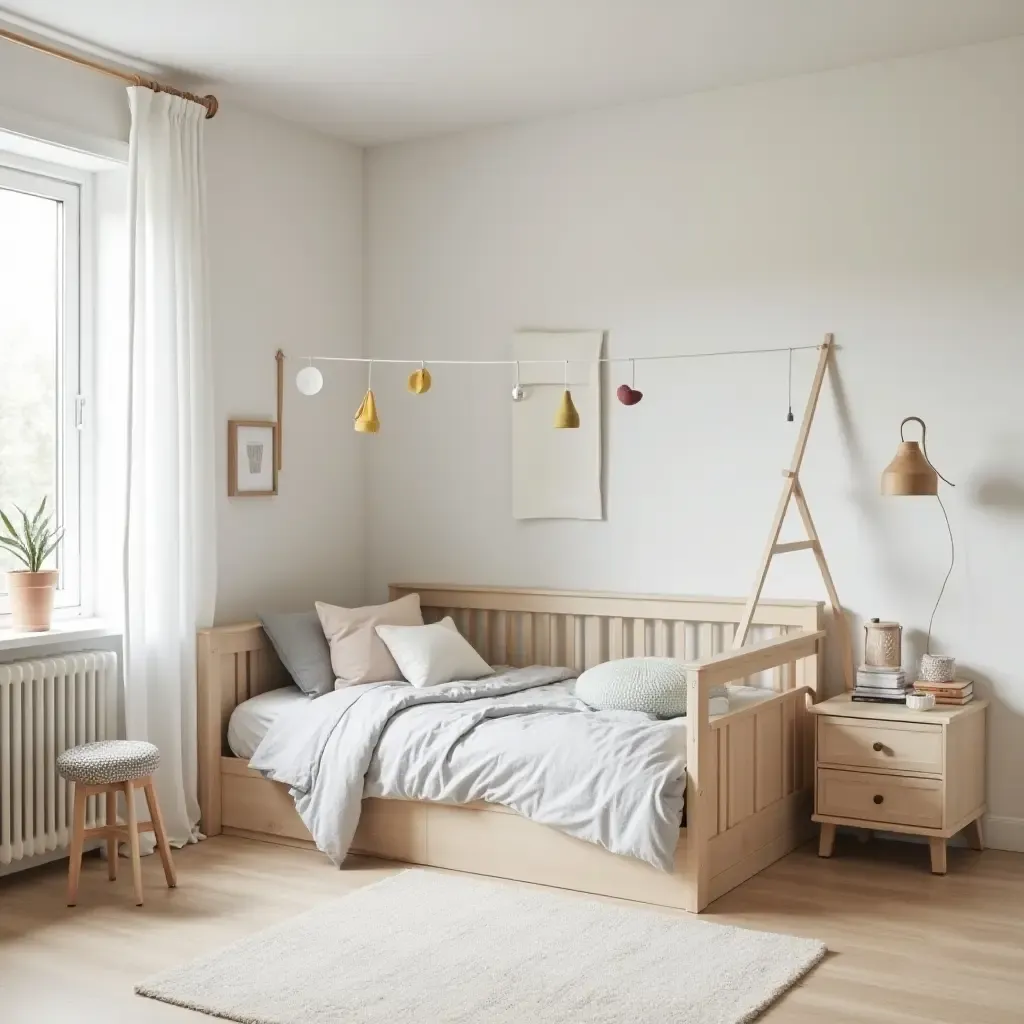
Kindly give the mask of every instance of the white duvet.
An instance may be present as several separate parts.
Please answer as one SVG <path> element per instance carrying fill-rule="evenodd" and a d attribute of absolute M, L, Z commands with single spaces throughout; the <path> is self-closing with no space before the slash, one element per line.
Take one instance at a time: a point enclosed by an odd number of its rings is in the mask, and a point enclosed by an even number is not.
<path fill-rule="evenodd" d="M 290 786 L 299 814 L 322 851 L 338 864 L 345 858 L 356 829 L 363 796 L 459 803 L 485 801 L 503 805 L 530 819 L 670 872 L 681 823 L 685 785 L 685 720 L 660 721 L 641 713 L 594 711 L 573 696 L 571 674 L 567 669 L 536 667 L 501 670 L 486 679 L 423 689 L 392 683 L 348 687 L 303 704 L 276 719 L 249 764 L 266 777 Z"/>

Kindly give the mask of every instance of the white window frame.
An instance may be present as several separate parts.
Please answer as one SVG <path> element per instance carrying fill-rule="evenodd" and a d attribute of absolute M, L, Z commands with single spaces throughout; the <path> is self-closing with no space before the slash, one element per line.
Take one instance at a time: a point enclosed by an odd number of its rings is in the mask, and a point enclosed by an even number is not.
<path fill-rule="evenodd" d="M 0 187 L 61 201 L 63 214 L 62 310 L 60 319 L 61 341 L 58 351 L 58 392 L 62 401 L 59 412 L 62 428 L 58 433 L 58 481 L 59 519 L 65 530 L 65 541 L 79 557 L 59 563 L 62 577 L 54 600 L 58 618 L 91 614 L 94 586 L 94 468 L 93 435 L 88 414 L 93 368 L 92 314 L 94 231 L 93 206 L 93 175 L 87 170 L 37 160 L 0 149 Z M 10 610 L 8 595 L 0 593 L 0 629 Z"/>

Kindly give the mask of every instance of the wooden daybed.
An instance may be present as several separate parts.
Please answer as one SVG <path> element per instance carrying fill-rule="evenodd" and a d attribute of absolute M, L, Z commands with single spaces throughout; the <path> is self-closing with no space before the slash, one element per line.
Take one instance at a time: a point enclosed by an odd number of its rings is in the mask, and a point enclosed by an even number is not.
<path fill-rule="evenodd" d="M 817 699 L 823 672 L 824 610 L 820 602 L 760 601 L 752 625 L 767 639 L 730 651 L 737 624 L 743 620 L 745 599 L 666 597 L 436 585 L 398 585 L 391 588 L 392 599 L 417 591 L 427 623 L 449 615 L 489 663 L 567 665 L 581 670 L 604 661 L 632 655 L 668 655 L 690 660 L 686 824 L 680 831 L 673 873 L 669 874 L 530 821 L 502 807 L 487 804 L 455 805 L 376 799 L 365 799 L 353 851 L 383 858 L 520 880 L 696 911 L 798 846 L 810 836 L 813 736 L 807 705 Z M 199 638 L 198 723 L 201 826 L 206 835 L 230 834 L 284 844 L 313 845 L 285 787 L 262 778 L 227 751 L 225 730 L 233 707 L 250 697 L 289 682 L 258 622 L 201 631 Z M 713 719 L 708 716 L 708 693 L 715 685 L 747 681 L 770 687 L 773 695 L 764 702 Z"/>

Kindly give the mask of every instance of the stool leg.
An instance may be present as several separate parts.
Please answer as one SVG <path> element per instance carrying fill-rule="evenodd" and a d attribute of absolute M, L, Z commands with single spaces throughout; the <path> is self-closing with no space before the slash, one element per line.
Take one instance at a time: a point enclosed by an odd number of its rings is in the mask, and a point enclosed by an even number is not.
<path fill-rule="evenodd" d="M 82 854 L 83 850 L 87 794 L 86 787 L 80 783 L 74 783 L 74 807 L 73 826 L 70 846 L 69 869 L 67 896 L 67 906 L 72 907 L 76 906 L 81 867 Z"/>
<path fill-rule="evenodd" d="M 109 834 L 106 840 L 106 852 L 108 863 L 108 879 L 115 882 L 117 877 L 118 843 L 116 835 Z M 117 790 L 109 787 L 106 792 L 106 804 L 105 825 L 109 828 L 115 827 L 117 823 L 116 808 Z"/>
<path fill-rule="evenodd" d="M 134 799 L 134 787 L 132 782 L 127 782 L 121 785 L 126 801 L 126 815 L 131 853 L 134 892 L 137 906 L 143 906 L 143 895 L 140 847 Z"/>
<path fill-rule="evenodd" d="M 171 858 L 171 854 L 165 831 L 161 812 L 151 777 L 145 781 L 144 789 L 156 840 L 158 851 L 161 858 L 167 886 L 171 888 L 176 887 L 176 872 Z"/>

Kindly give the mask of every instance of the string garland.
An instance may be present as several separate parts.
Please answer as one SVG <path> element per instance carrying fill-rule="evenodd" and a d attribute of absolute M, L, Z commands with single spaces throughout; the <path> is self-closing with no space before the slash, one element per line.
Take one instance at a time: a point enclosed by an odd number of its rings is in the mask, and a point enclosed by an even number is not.
<path fill-rule="evenodd" d="M 792 408 L 792 363 L 793 349 L 790 349 L 788 356 L 788 410 L 786 418 L 787 422 L 794 422 L 794 416 Z"/>
<path fill-rule="evenodd" d="M 420 365 L 426 363 L 440 365 L 514 366 L 518 364 L 562 364 L 567 361 L 563 358 L 503 359 L 499 360 L 395 358 L 340 356 L 309 356 L 300 357 L 311 362 L 377 363 L 381 364 Z M 574 360 L 569 362 L 602 363 L 622 363 L 756 355 L 818 350 L 821 345 L 810 345 L 767 348 L 630 356 L 600 357 L 596 359 Z"/>
<path fill-rule="evenodd" d="M 500 359 L 431 359 L 348 356 L 303 356 L 307 364 L 296 375 L 296 386 L 301 393 L 308 396 L 316 395 L 323 387 L 323 376 L 313 363 L 318 362 L 366 364 L 368 368 L 367 390 L 354 418 L 354 430 L 375 434 L 380 427 L 372 385 L 372 364 L 418 365 L 419 369 L 409 376 L 406 388 L 414 394 L 425 394 L 431 387 L 431 376 L 425 367 L 428 362 L 435 366 L 511 366 L 515 368 L 515 383 L 511 393 L 514 402 L 520 402 L 526 394 L 520 382 L 520 368 L 523 363 L 539 365 L 563 365 L 564 391 L 556 412 L 554 426 L 559 429 L 579 428 L 579 416 L 572 400 L 568 382 L 570 361 L 600 364 L 630 363 L 631 369 L 631 384 L 621 384 L 616 392 L 618 400 L 625 406 L 636 405 L 644 396 L 636 387 L 636 362 L 647 362 L 751 356 L 787 353 L 788 361 L 789 410 L 786 419 L 792 423 L 792 356 L 795 351 L 819 350 L 819 345 L 794 346 L 629 356 L 613 356 L 582 360 L 567 360 L 562 358 Z"/>

